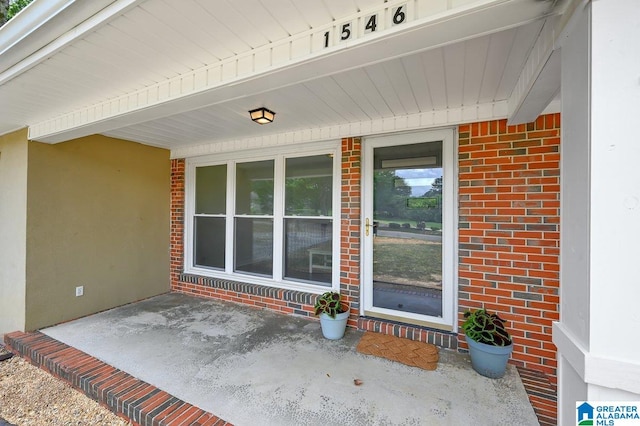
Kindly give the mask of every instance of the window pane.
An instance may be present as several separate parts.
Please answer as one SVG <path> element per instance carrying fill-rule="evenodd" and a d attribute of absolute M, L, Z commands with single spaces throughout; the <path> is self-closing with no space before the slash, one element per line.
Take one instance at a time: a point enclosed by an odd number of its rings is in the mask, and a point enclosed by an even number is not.
<path fill-rule="evenodd" d="M 327 155 L 314 156 L 286 159 L 285 210 L 285 215 L 316 216 L 332 216 L 332 177 L 333 159 Z"/>
<path fill-rule="evenodd" d="M 332 221 L 322 219 L 285 219 L 285 257 L 284 261 L 285 277 L 330 285 L 332 276 Z"/>
<path fill-rule="evenodd" d="M 236 214 L 255 215 L 273 215 L 274 170 L 274 160 L 262 161 L 236 164 Z"/>
<path fill-rule="evenodd" d="M 273 219 L 268 219 L 236 218 L 235 251 L 235 271 L 245 272 L 262 275 L 272 276 L 273 266 Z"/>
<path fill-rule="evenodd" d="M 216 165 L 218 166 L 196 167 L 196 214 L 224 214 L 226 209 L 226 185 L 227 165 Z"/>
<path fill-rule="evenodd" d="M 195 265 L 224 269 L 225 261 L 225 218 L 215 217 L 195 217 L 195 254 L 194 258 Z"/>

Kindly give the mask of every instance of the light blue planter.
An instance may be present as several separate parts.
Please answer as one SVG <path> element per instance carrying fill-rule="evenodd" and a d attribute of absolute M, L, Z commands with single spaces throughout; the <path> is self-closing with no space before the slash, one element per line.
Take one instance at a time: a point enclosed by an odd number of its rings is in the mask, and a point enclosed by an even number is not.
<path fill-rule="evenodd" d="M 469 349 L 473 369 L 480 374 L 486 377 L 493 378 L 501 378 L 505 373 L 508 360 L 513 350 L 513 344 L 506 346 L 495 346 L 477 342 L 465 336 Z"/>
<path fill-rule="evenodd" d="M 348 318 L 349 316 L 349 312 L 344 312 L 336 315 L 335 319 L 324 313 L 320 314 L 320 319 L 322 332 L 324 337 L 331 340 L 336 340 L 341 339 L 344 335 Z"/>

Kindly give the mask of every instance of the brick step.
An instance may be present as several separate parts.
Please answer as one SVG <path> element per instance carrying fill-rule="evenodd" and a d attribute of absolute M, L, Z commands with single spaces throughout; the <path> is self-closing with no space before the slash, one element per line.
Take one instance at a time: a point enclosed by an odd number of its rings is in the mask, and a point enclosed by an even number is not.
<path fill-rule="evenodd" d="M 7 348 L 41 369 L 66 382 L 92 399 L 103 405 L 119 416 L 129 420 L 136 425 L 147 426 L 166 426 L 189 425 L 196 426 L 229 425 L 231 424 L 210 413 L 177 398 L 155 387 L 101 361 L 85 353 L 38 332 L 27 333 L 13 332 L 4 336 Z"/>

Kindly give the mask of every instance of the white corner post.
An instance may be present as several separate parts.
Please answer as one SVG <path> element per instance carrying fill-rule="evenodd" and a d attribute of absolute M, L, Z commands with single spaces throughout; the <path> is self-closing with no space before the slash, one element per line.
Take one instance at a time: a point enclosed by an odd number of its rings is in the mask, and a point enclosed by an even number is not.
<path fill-rule="evenodd" d="M 601 401 L 640 401 L 640 342 L 637 331 L 640 327 L 640 155 L 640 138 L 636 129 L 640 119 L 640 11 L 637 0 L 591 0 L 576 10 L 575 23 L 561 42 L 562 73 L 561 230 L 561 249 L 560 320 L 554 324 L 553 339 L 558 348 L 558 424 L 576 424 L 575 402 L 580 400 Z"/>

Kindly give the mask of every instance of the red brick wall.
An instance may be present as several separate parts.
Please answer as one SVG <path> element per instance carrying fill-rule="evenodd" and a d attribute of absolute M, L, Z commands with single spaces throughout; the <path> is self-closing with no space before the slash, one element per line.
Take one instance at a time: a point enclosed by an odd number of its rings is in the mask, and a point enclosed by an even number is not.
<path fill-rule="evenodd" d="M 507 320 L 514 339 L 513 363 L 519 366 L 544 372 L 554 384 L 556 380 L 556 348 L 552 342 L 551 322 L 559 318 L 559 218 L 560 189 L 559 174 L 560 114 L 540 116 L 534 123 L 508 127 L 505 120 L 476 123 L 459 127 L 459 315 L 460 321 L 465 310 L 483 306 Z M 460 333 L 460 346 L 467 348 Z"/>
<path fill-rule="evenodd" d="M 342 140 L 341 150 L 342 154 L 341 173 L 341 208 L 340 267 L 340 291 L 349 303 L 351 312 L 348 324 L 353 327 L 357 327 L 360 303 L 360 230 L 361 220 L 361 138 L 346 138 Z"/>
<path fill-rule="evenodd" d="M 534 123 L 509 127 L 504 120 L 459 126 L 459 294 L 460 320 L 465 309 L 484 306 L 499 313 L 507 320 L 515 339 L 513 362 L 519 366 L 545 372 L 555 384 L 556 367 L 555 348 L 551 341 L 551 322 L 558 319 L 559 249 L 559 161 L 560 115 L 554 114 L 541 117 Z M 413 326 L 397 324 L 378 319 L 358 318 L 360 299 L 361 142 L 359 138 L 347 138 L 342 141 L 340 281 L 341 291 L 351 304 L 350 326 L 437 344 L 453 349 L 466 347 L 463 337 Z M 288 313 L 311 316 L 315 296 L 304 293 L 256 286 L 183 274 L 184 190 L 184 159 L 172 160 L 171 243 L 171 290 L 244 303 Z"/>
<path fill-rule="evenodd" d="M 171 210 L 170 215 L 170 282 L 172 290 L 175 290 L 175 286 L 179 280 L 179 275 L 183 268 L 184 250 L 184 242 L 185 198 L 185 159 L 173 159 L 171 162 L 171 194 L 170 206 Z"/>

